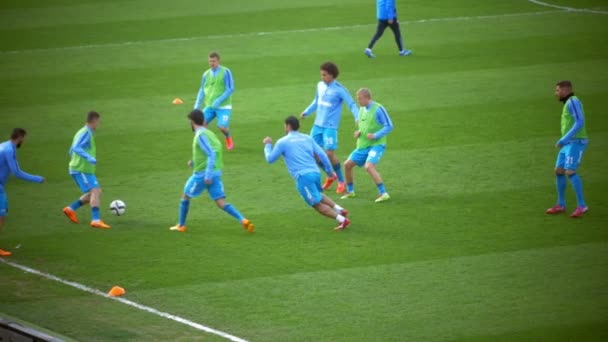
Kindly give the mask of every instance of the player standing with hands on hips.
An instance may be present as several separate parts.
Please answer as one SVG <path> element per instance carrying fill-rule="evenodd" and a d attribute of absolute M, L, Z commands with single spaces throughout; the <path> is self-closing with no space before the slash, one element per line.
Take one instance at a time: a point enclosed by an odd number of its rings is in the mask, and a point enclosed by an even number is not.
<path fill-rule="evenodd" d="M 313 101 L 301 114 L 301 118 L 305 118 L 316 111 L 316 116 L 313 127 L 310 134 L 314 140 L 318 145 L 323 147 L 334 169 L 339 183 L 336 192 L 342 194 L 345 190 L 345 182 L 340 162 L 335 153 L 338 146 L 338 130 L 341 118 L 342 104 L 344 101 L 353 115 L 355 122 L 357 121 L 358 109 L 357 105 L 346 88 L 341 85 L 336 79 L 339 74 L 338 66 L 331 62 L 325 62 L 320 67 L 321 80 L 317 85 L 316 95 Z M 336 178 L 328 177 L 323 185 L 323 189 L 328 189 Z"/>
<path fill-rule="evenodd" d="M 10 138 L 11 139 L 0 144 L 0 233 L 2 229 L 8 212 L 8 200 L 4 190 L 4 186 L 7 182 L 10 175 L 12 174 L 16 177 L 29 182 L 43 183 L 45 179 L 42 177 L 29 174 L 21 170 L 18 163 L 16 154 L 17 149 L 21 147 L 25 139 L 26 133 L 25 129 L 19 128 L 15 128 L 12 133 Z M 6 257 L 11 255 L 12 253 L 6 250 L 0 249 L 0 257 Z"/>
<path fill-rule="evenodd" d="M 208 63 L 211 68 L 203 73 L 201 84 L 195 103 L 194 109 L 200 109 L 202 103 L 204 103 L 203 112 L 205 117 L 205 121 L 208 125 L 217 117 L 218 121 L 217 126 L 224 135 L 227 149 L 231 151 L 234 147 L 232 138 L 230 134 L 229 125 L 232 109 L 232 95 L 234 91 L 234 81 L 230 69 L 220 65 L 220 55 L 216 52 L 211 52 L 208 57 Z"/>
<path fill-rule="evenodd" d="M 372 51 L 373 47 L 383 34 L 386 28 L 390 27 L 393 32 L 399 51 L 399 56 L 408 56 L 412 54 L 412 51 L 404 48 L 403 41 L 398 21 L 395 0 L 376 0 L 377 14 L 378 23 L 377 30 L 364 52 L 369 58 L 374 58 L 375 56 Z"/>
<path fill-rule="evenodd" d="M 556 183 L 557 192 L 558 196 L 556 205 L 546 210 L 546 214 L 557 214 L 565 212 L 565 193 L 567 185 L 567 181 L 566 177 L 568 177 L 577 197 L 578 206 L 570 216 L 576 218 L 581 216 L 588 211 L 583 195 L 582 181 L 577 173 L 577 170 L 581 162 L 583 154 L 587 147 L 588 141 L 588 137 L 585 126 L 585 121 L 583 107 L 581 101 L 574 95 L 573 91 L 572 82 L 567 81 L 561 81 L 556 84 L 555 93 L 556 97 L 564 104 L 561 116 L 561 137 L 555 145 L 559 150 L 555 167 Z"/>

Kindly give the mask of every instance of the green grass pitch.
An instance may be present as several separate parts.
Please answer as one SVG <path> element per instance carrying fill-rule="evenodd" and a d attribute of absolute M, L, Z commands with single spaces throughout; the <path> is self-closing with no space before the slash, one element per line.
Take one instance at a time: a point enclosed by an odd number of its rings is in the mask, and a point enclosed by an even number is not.
<path fill-rule="evenodd" d="M 469 0 L 397 1 L 406 44 L 415 51 L 413 57 L 399 58 L 389 29 L 374 50 L 378 58 L 370 60 L 362 54 L 375 28 L 375 10 L 373 0 L 234 0 L 217 2 L 188 0 L 2 0 L 0 6 L 0 137 L 4 140 L 14 126 L 24 126 L 30 134 L 18 157 L 24 170 L 48 177 L 43 186 L 12 180 L 6 187 L 11 207 L 0 245 L 15 252 L 9 260 L 105 291 L 115 284 L 127 288 L 126 298 L 253 341 L 556 341 L 608 340 L 608 56 L 608 15 L 547 8 L 522 0 L 498 1 Z M 300 198 L 282 162 L 267 166 L 263 156 L 263 136 L 281 137 L 284 116 L 301 112 L 313 99 L 320 62 L 333 60 L 341 67 L 340 81 L 352 92 L 365 85 L 386 106 L 396 126 L 379 167 L 392 200 L 376 206 L 376 189 L 362 169 L 355 170 L 358 198 L 342 202 L 351 212 L 353 224 L 346 232 L 333 232 L 334 223 L 313 212 Z M 5 314 L 80 341 L 223 340 L 218 337 L 0 264 L 0 317 Z M 193 200 L 186 235 L 168 231 L 176 221 L 180 194 L 188 175 L 192 134 L 185 115 L 191 109 L 210 50 L 219 50 L 224 64 L 232 69 L 236 86 L 232 127 L 236 150 L 225 153 L 224 181 L 229 201 L 255 222 L 258 232 L 250 235 L 205 197 Z M 580 170 L 590 211 L 580 220 L 543 214 L 555 199 L 553 171 L 561 105 L 552 95 L 555 81 L 570 78 L 585 107 L 590 143 Z M 69 223 L 60 211 L 80 194 L 67 173 L 69 144 L 91 108 L 103 113 L 97 136 L 98 176 L 103 188 L 103 209 L 115 198 L 127 202 L 129 212 L 121 218 L 102 212 L 112 229 L 103 231 Z M 343 161 L 354 147 L 352 117 L 344 110 L 338 154 Z M 555 5 L 608 11 L 605 0 L 546 0 Z M 571 211 L 576 203 L 569 184 L 567 202 Z M 87 209 L 78 212 L 82 222 L 90 220 Z M 171 105 L 174 97 L 185 99 L 182 106 Z M 309 131 L 313 120 L 306 120 L 302 131 Z"/>

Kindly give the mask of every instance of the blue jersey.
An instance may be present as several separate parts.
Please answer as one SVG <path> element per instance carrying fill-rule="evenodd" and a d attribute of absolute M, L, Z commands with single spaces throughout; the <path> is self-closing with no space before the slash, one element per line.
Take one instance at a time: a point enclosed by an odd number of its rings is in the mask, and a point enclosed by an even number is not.
<path fill-rule="evenodd" d="M 378 20 L 392 20 L 396 18 L 397 14 L 395 0 L 376 0 L 377 12 L 377 16 Z"/>
<path fill-rule="evenodd" d="M 41 183 L 43 182 L 43 178 L 40 176 L 32 175 L 25 172 L 20 169 L 16 156 L 16 146 L 13 142 L 9 140 L 4 142 L 0 144 L 0 189 L 2 189 L 8 180 L 9 176 L 12 174 L 16 177 L 26 181 Z"/>
<path fill-rule="evenodd" d="M 215 100 L 211 107 L 214 108 L 218 108 L 234 91 L 234 83 L 232 75 L 230 69 L 226 68 L 225 69 L 224 83 L 225 89 L 224 93 L 219 97 Z M 204 93 L 207 72 L 205 72 L 202 77 L 201 83 L 197 97 L 195 102 L 194 109 L 199 109 L 205 97 L 205 91 Z M 221 70 L 219 66 L 214 69 L 210 69 L 211 74 L 214 76 Z"/>
<path fill-rule="evenodd" d="M 331 128 L 338 129 L 341 117 L 342 103 L 345 102 L 354 116 L 355 122 L 358 118 L 358 107 L 346 88 L 344 88 L 337 80 L 327 84 L 322 81 L 318 83 L 316 95 L 313 101 L 303 112 L 305 117 L 316 111 L 315 125 L 324 128 Z"/>
<path fill-rule="evenodd" d="M 300 176 L 309 173 L 319 173 L 315 156 L 319 158 L 323 164 L 325 171 L 329 174 L 334 171 L 326 154 L 320 146 L 308 135 L 292 131 L 282 138 L 278 140 L 273 149 L 272 144 L 266 144 L 264 150 L 266 159 L 268 163 L 274 163 L 281 156 L 283 156 L 289 172 L 295 180 Z"/>
<path fill-rule="evenodd" d="M 376 111 L 375 116 L 377 122 L 383 126 L 380 130 L 374 133 L 374 139 L 379 139 L 385 136 L 393 130 L 393 124 L 386 110 L 383 106 L 379 105 Z M 374 102 L 372 101 L 365 108 L 369 109 L 373 106 Z"/>

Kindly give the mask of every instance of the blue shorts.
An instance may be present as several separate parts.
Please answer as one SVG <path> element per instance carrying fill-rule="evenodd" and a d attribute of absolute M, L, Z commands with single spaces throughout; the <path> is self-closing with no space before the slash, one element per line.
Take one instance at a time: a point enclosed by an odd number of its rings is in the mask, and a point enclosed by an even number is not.
<path fill-rule="evenodd" d="M 0 186 L 0 217 L 4 217 L 7 216 L 8 212 L 8 201 L 7 196 L 4 190 Z"/>
<path fill-rule="evenodd" d="M 297 178 L 296 182 L 298 191 L 302 197 L 308 205 L 312 206 L 316 205 L 321 202 L 322 198 L 321 176 L 320 173 L 312 172 L 301 175 Z"/>
<path fill-rule="evenodd" d="M 353 161 L 357 166 L 364 166 L 367 162 L 377 165 L 379 162 L 386 148 L 386 145 L 377 145 L 371 146 L 366 148 L 356 149 L 351 153 L 348 159 Z"/>
<path fill-rule="evenodd" d="M 205 121 L 209 125 L 217 116 L 218 120 L 217 127 L 228 128 L 229 125 L 232 109 L 216 109 L 209 107 L 205 107 L 203 110 Z"/>
<path fill-rule="evenodd" d="M 335 151 L 338 147 L 338 133 L 337 129 L 331 128 L 325 128 L 315 125 L 314 125 L 312 129 L 310 134 L 314 141 L 325 150 Z"/>
<path fill-rule="evenodd" d="M 87 193 L 96 188 L 101 188 L 96 177 L 94 174 L 88 174 L 78 172 L 80 173 L 72 173 L 71 175 L 77 185 L 83 193 Z"/>
<path fill-rule="evenodd" d="M 212 184 L 206 184 L 204 178 L 196 175 L 192 175 L 188 180 L 184 188 L 184 194 L 191 198 L 200 196 L 207 189 L 210 198 L 214 201 L 226 197 L 224 191 L 224 186 L 220 176 L 219 175 L 212 178 Z"/>
<path fill-rule="evenodd" d="M 556 162 L 556 168 L 563 168 L 561 169 L 576 171 L 580 165 L 582 158 L 583 154 L 587 147 L 587 143 L 575 142 L 571 142 L 561 148 L 558 154 Z"/>

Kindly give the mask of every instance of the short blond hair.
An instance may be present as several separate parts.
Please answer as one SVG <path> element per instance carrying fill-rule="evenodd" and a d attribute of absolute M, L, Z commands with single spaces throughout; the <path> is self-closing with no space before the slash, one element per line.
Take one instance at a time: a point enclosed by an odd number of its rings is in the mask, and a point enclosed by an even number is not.
<path fill-rule="evenodd" d="M 367 88 L 360 88 L 357 92 L 357 94 L 360 94 L 365 96 L 370 99 L 372 95 L 370 90 Z"/>

